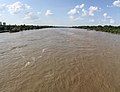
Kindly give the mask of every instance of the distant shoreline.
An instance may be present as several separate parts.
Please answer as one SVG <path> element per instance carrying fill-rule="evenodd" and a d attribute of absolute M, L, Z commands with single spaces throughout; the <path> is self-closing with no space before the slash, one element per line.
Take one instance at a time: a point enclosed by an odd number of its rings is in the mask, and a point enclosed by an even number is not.
<path fill-rule="evenodd" d="M 0 25 L 0 33 L 10 32 L 11 33 L 18 32 L 26 30 L 31 30 L 38 29 L 49 28 L 53 28 L 55 26 L 41 26 L 27 25 Z"/>
<path fill-rule="evenodd" d="M 104 26 L 98 25 L 100 26 L 74 26 L 71 28 L 76 28 L 80 29 L 78 28 L 83 29 L 92 30 L 104 32 L 112 33 L 116 34 L 120 34 L 120 26 L 114 26 L 108 25 Z"/>
<path fill-rule="evenodd" d="M 18 32 L 26 30 L 42 29 L 45 28 L 72 28 L 83 29 L 92 30 L 106 32 L 117 34 L 120 34 L 120 26 L 114 26 L 108 25 L 104 26 L 98 25 L 100 26 L 74 26 L 70 27 L 64 26 L 41 26 L 27 25 L 23 24 L 25 25 L 0 25 L 0 33 L 4 33 L 7 32 L 11 33 Z"/>

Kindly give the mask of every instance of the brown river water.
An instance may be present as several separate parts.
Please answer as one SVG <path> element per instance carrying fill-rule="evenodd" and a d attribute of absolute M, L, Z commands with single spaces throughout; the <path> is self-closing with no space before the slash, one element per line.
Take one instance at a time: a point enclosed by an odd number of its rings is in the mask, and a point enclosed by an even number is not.
<path fill-rule="evenodd" d="M 72 29 L 64 28 L 59 29 L 48 29 L 34 30 L 26 31 L 15 33 L 1 33 L 0 36 L 0 92 L 120 92 L 120 35 L 113 34 L 101 32 L 92 31 L 88 31 L 83 29 Z"/>

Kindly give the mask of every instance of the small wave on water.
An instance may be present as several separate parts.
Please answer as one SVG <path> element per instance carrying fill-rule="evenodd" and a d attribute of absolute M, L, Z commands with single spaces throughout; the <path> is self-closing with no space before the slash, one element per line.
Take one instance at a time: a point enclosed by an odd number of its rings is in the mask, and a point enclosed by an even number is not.
<path fill-rule="evenodd" d="M 42 52 L 43 53 L 47 50 L 45 49 L 43 49 Z"/>
<path fill-rule="evenodd" d="M 28 45 L 22 45 L 20 46 L 16 46 L 11 48 L 11 50 L 13 50 L 19 48 L 23 48 L 27 46 Z"/>
<path fill-rule="evenodd" d="M 13 50 L 23 48 L 27 46 L 28 45 L 23 45 L 19 46 L 14 46 L 12 47 L 8 50 L 4 51 L 0 53 L 1 54 L 7 53 Z"/>
<path fill-rule="evenodd" d="M 29 64 L 30 66 L 30 62 L 27 62 L 25 65 L 26 68 Z"/>
<path fill-rule="evenodd" d="M 32 62 L 32 65 L 34 63 L 41 58 L 43 53 L 48 49 L 45 48 L 41 50 L 43 51 L 42 52 L 40 56 L 36 57 L 31 57 L 31 62 L 26 59 L 26 57 L 21 54 L 20 55 L 26 63 L 25 62 L 25 67 L 29 66 Z M 28 62 L 27 63 L 27 61 L 28 61 Z"/>

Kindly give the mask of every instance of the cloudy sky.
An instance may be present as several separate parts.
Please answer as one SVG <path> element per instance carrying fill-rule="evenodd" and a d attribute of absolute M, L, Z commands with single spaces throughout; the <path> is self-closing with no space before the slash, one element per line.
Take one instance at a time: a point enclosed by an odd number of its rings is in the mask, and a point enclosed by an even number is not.
<path fill-rule="evenodd" d="M 4 21 L 8 23 L 6 24 L 25 24 L 44 25 L 84 25 L 100 25 L 98 24 L 104 25 L 108 24 L 115 25 L 120 25 L 120 0 L 23 0 L 0 0 L 0 21 Z"/>

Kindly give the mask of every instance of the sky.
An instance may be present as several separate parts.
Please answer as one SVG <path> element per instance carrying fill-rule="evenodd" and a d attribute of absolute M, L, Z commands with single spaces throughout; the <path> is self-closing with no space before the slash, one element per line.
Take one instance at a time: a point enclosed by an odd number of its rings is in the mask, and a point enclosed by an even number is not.
<path fill-rule="evenodd" d="M 66 26 L 81 25 L 120 25 L 120 0 L 23 0 L 0 0 L 0 20 L 1 22 L 5 22 L 8 24 L 20 24 L 45 25 L 62 25 Z"/>

